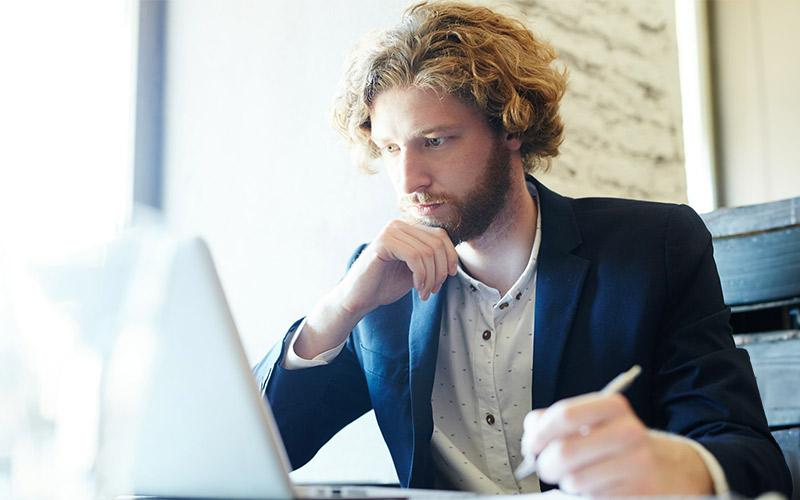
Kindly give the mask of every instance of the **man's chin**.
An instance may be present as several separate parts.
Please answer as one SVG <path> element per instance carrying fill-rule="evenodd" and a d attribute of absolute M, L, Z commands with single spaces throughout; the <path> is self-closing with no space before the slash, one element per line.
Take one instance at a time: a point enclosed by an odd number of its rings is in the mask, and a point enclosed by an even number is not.
<path fill-rule="evenodd" d="M 439 217 L 435 217 L 427 215 L 423 215 L 411 210 L 402 210 L 402 218 L 407 222 L 413 224 L 419 224 L 431 227 L 446 227 L 446 221 L 444 221 Z"/>
<path fill-rule="evenodd" d="M 429 227 L 441 228 L 445 230 L 454 246 L 456 246 L 463 241 L 458 237 L 458 233 L 452 223 L 447 222 L 439 220 L 435 220 L 432 218 L 426 218 L 427 220 L 421 223 Z"/>
<path fill-rule="evenodd" d="M 423 216 L 417 216 L 415 218 L 417 222 L 421 224 L 429 227 L 440 228 L 447 230 L 452 225 L 447 222 L 449 222 L 437 217 Z"/>

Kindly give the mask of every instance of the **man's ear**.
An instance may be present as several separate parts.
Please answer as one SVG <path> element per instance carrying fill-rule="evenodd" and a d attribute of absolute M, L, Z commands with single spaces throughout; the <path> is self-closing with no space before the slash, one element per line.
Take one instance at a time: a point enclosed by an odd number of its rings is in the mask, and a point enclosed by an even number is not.
<path fill-rule="evenodd" d="M 504 142 L 509 151 L 519 151 L 522 142 L 518 135 L 519 134 L 505 133 Z"/>

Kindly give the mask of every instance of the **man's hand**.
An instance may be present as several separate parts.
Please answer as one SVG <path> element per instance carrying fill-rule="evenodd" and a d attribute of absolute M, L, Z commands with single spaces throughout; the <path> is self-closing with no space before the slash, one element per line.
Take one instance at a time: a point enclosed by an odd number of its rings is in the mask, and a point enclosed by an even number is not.
<path fill-rule="evenodd" d="M 593 393 L 560 401 L 546 409 L 532 411 L 525 418 L 522 445 L 522 454 L 537 456 L 537 467 L 540 480 L 557 485 L 567 493 L 598 496 L 659 495 L 703 495 L 713 493 L 713 484 L 705 463 L 691 445 L 648 430 L 635 414 L 626 399 L 622 395 Z"/>
<path fill-rule="evenodd" d="M 409 223 L 401 220 L 393 220 L 386 225 L 379 234 L 362 252 L 343 279 L 307 316 L 305 325 L 295 344 L 295 350 L 301 357 L 309 359 L 342 343 L 355 325 L 365 315 L 379 306 L 389 304 L 401 298 L 412 288 L 416 288 L 421 298 L 426 301 L 432 293 L 437 293 L 448 276 L 456 274 L 458 257 L 453 244 L 444 229 Z"/>
<path fill-rule="evenodd" d="M 444 229 L 409 223 L 401 220 L 393 220 L 384 227 L 375 240 L 368 245 L 353 265 L 340 285 L 343 300 L 342 307 L 348 311 L 361 317 L 379 306 L 389 304 L 404 296 L 412 288 L 416 288 L 421 298 L 426 301 L 432 293 L 438 292 L 447 277 L 456 273 L 458 256 L 449 237 Z"/>

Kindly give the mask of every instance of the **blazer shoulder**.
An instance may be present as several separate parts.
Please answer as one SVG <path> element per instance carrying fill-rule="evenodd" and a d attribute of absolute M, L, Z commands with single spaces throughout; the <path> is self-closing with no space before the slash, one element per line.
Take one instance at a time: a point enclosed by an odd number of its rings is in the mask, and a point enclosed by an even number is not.
<path fill-rule="evenodd" d="M 649 214 L 666 214 L 681 207 L 690 208 L 685 205 L 673 203 L 621 198 L 601 197 L 587 197 L 585 198 L 576 198 L 570 199 L 576 214 L 595 214 L 607 212 L 645 212 Z"/>
<path fill-rule="evenodd" d="M 587 224 L 602 224 L 625 225 L 629 226 L 644 225 L 651 227 L 656 226 L 666 229 L 674 227 L 693 232 L 707 232 L 706 226 L 698 214 L 690 206 L 683 204 L 616 198 L 579 198 L 570 200 L 578 223 L 583 226 Z"/>

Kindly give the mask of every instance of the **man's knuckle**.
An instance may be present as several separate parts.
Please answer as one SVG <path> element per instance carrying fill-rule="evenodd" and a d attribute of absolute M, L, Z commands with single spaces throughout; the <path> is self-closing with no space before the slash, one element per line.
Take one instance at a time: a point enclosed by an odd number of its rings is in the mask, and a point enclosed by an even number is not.
<path fill-rule="evenodd" d="M 586 482 L 586 478 L 585 474 L 581 474 L 579 470 L 576 472 L 572 472 L 565 475 L 563 481 L 566 491 L 573 493 L 577 493 L 583 491 L 587 488 Z"/>
<path fill-rule="evenodd" d="M 534 423 L 538 420 L 539 414 L 540 413 L 536 410 L 527 413 L 525 417 L 524 416 L 523 427 L 527 429 L 535 424 Z"/>
<path fill-rule="evenodd" d="M 580 487 L 577 480 L 575 475 L 571 474 L 568 474 L 563 477 L 559 483 L 559 488 L 568 493 L 575 493 L 579 491 Z"/>
<path fill-rule="evenodd" d="M 563 413 L 567 406 L 564 401 L 557 401 L 548 408 L 547 412 L 554 415 L 563 417 Z"/>
<path fill-rule="evenodd" d="M 552 452 L 553 456 L 558 464 L 563 464 L 567 462 L 570 458 L 573 450 L 571 446 L 566 441 L 562 440 L 558 440 L 552 444 L 553 449 Z"/>
<path fill-rule="evenodd" d="M 550 457 L 543 453 L 540 458 L 537 464 L 539 477 L 546 482 L 553 484 L 558 483 L 560 478 L 556 467 Z"/>
<path fill-rule="evenodd" d="M 563 404 L 559 404 L 557 413 L 563 422 L 570 426 L 575 425 L 579 423 L 580 416 L 580 412 L 576 407 L 561 403 Z"/>

